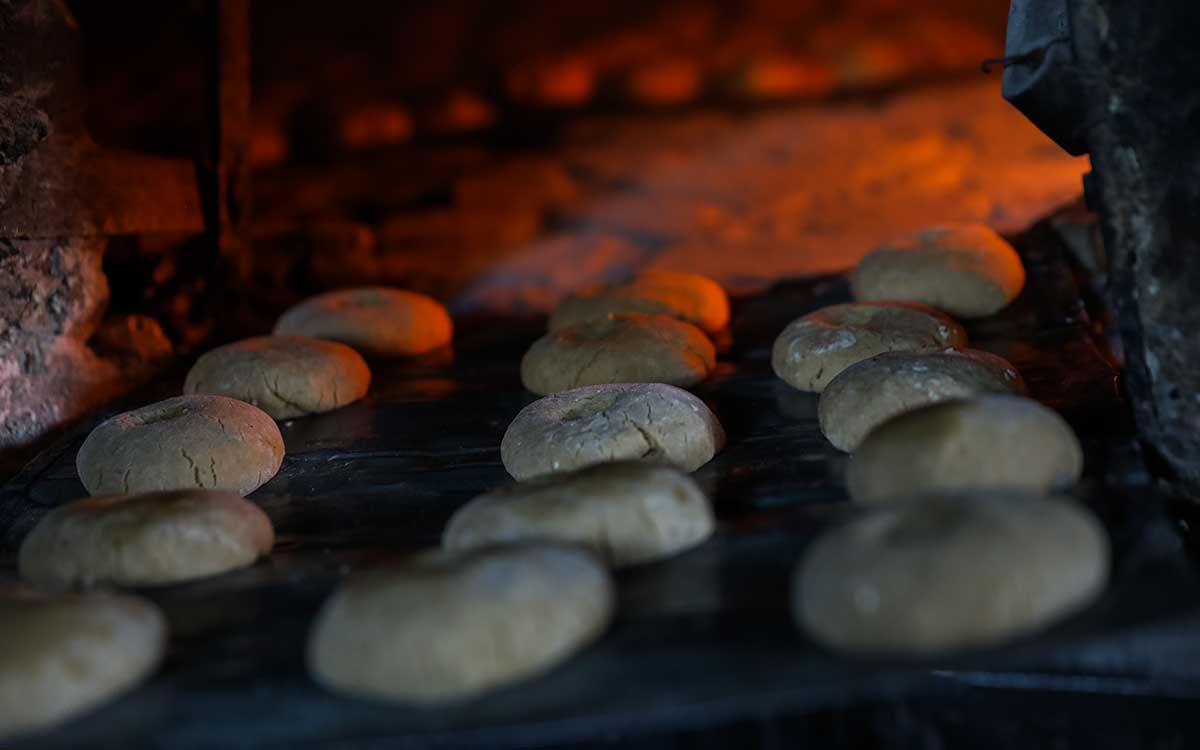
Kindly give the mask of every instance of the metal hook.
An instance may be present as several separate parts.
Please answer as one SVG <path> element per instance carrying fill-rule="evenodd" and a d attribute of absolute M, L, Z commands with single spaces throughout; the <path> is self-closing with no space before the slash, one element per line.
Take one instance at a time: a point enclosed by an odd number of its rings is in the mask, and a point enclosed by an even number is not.
<path fill-rule="evenodd" d="M 1040 62 L 1049 48 L 1055 44 L 1069 41 L 1069 37 L 1061 36 L 1052 39 L 1043 45 L 1022 53 L 1003 57 L 986 59 L 981 62 L 981 69 L 984 74 L 991 74 L 993 65 L 1005 66 Z"/>

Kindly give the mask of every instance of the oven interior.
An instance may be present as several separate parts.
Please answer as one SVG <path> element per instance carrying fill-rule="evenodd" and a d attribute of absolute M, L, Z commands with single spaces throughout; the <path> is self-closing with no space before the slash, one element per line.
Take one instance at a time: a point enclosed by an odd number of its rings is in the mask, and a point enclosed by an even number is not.
<path fill-rule="evenodd" d="M 1088 717 L 1095 745 L 1180 741 L 1192 727 L 1176 716 L 1195 695 L 1197 584 L 1191 553 L 1191 462 L 1187 396 L 1195 346 L 1177 344 L 1161 370 L 1144 364 L 1196 311 L 1179 301 L 1152 308 L 1131 290 L 1170 276 L 1185 300 L 1197 266 L 1166 261 L 1195 248 L 1196 202 L 1120 204 L 1151 177 L 1172 186 L 1197 174 L 1196 144 L 1145 140 L 1152 176 L 1115 170 L 1129 121 L 1087 132 L 1091 158 L 1061 148 L 1061 125 L 1070 85 L 1007 103 L 1009 73 L 981 71 L 981 60 L 1013 57 L 1010 14 L 1038 3 L 853 0 L 556 3 L 545 0 L 413 2 L 191 2 L 17 0 L 0 6 L 0 428 L 0 514 L 6 578 L 21 538 L 49 508 L 82 496 L 73 456 L 91 426 L 131 406 L 178 393 L 187 366 L 211 346 L 268 331 L 281 310 L 319 291 L 370 284 L 409 288 L 443 300 L 456 322 L 454 349 L 407 361 L 377 363 L 369 397 L 333 413 L 282 423 L 287 453 L 281 473 L 251 497 L 272 517 L 279 539 L 269 560 L 221 578 L 143 591 L 169 614 L 173 641 L 162 673 L 127 697 L 37 739 L 46 747 L 129 746 L 777 747 L 804 739 L 890 747 L 931 747 L 985 736 L 967 725 L 991 722 L 994 744 L 1083 740 L 1069 720 L 1011 721 L 1007 701 L 1039 700 L 1057 717 Z M 786 603 L 790 567 L 815 533 L 847 515 L 843 456 L 821 438 L 813 395 L 792 391 L 770 373 L 770 343 L 788 320 L 850 297 L 843 273 L 880 241 L 944 222 L 986 222 L 1014 242 L 1030 276 L 1021 297 L 1001 314 L 968 327 L 973 345 L 1005 356 L 1021 370 L 1034 397 L 1065 415 L 1085 444 L 1087 473 L 1077 493 L 1108 525 L 1117 559 L 1109 592 L 1082 616 L 1012 647 L 932 663 L 840 658 L 807 641 L 789 621 Z M 312 613 L 345 573 L 435 545 L 448 515 L 473 496 L 507 480 L 497 448 L 508 421 L 534 397 L 522 389 L 516 364 L 565 293 L 644 269 L 689 270 L 717 279 L 734 300 L 715 375 L 695 390 L 725 423 L 730 447 L 695 475 L 714 500 L 721 531 L 709 544 L 670 562 L 618 574 L 619 616 L 608 636 L 565 668 L 480 701 L 425 711 L 331 697 L 305 677 L 302 648 Z M 1177 100 L 1169 110 L 1194 125 L 1195 105 Z M 1131 211 L 1163 231 L 1129 231 Z M 1153 279 L 1131 259 L 1159 258 Z"/>

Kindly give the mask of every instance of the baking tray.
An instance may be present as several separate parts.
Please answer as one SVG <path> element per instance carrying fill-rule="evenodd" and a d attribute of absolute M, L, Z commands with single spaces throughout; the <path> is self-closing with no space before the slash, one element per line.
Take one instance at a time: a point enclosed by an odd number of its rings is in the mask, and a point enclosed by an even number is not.
<path fill-rule="evenodd" d="M 1200 697 L 1200 590 L 1179 522 L 1142 467 L 1100 329 L 1083 302 L 1076 272 L 1053 232 L 1044 223 L 1015 239 L 1030 275 L 1023 296 L 1000 316 L 967 327 L 974 344 L 1012 359 L 1036 396 L 1065 414 L 1084 439 L 1088 471 L 1077 492 L 1106 521 L 1114 541 L 1115 569 L 1109 590 L 1095 607 L 1037 637 L 988 652 L 921 662 L 844 657 L 821 650 L 791 624 L 788 613 L 788 583 L 793 565 L 812 536 L 850 511 L 841 481 L 845 458 L 824 441 L 815 422 L 816 397 L 786 388 L 769 370 L 770 342 L 787 321 L 817 307 L 848 299 L 845 282 L 837 276 L 797 280 L 737 301 L 716 375 L 695 390 L 719 415 L 729 435 L 726 449 L 695 475 L 713 496 L 721 528 L 711 541 L 676 558 L 618 573 L 619 609 L 609 633 L 574 659 L 539 679 L 447 707 L 419 709 L 337 697 L 309 681 L 302 663 L 308 624 L 326 595 L 351 570 L 391 560 L 436 542 L 446 518 L 469 497 L 508 480 L 499 459 L 499 441 L 510 419 L 534 398 L 520 387 L 517 364 L 524 349 L 541 331 L 541 320 L 464 320 L 454 348 L 419 361 L 376 365 L 372 391 L 364 401 L 336 412 L 282 424 L 288 452 L 278 476 L 251 496 L 272 517 L 279 539 L 272 557 L 248 569 L 198 582 L 140 590 L 166 611 L 172 636 L 165 664 L 153 679 L 124 698 L 14 747 L 488 747 L 556 746 L 789 717 L 970 685 L 996 689 Z M 89 425 L 82 425 L 0 489 L 0 577 L 15 578 L 13 559 L 20 539 L 47 509 L 85 494 L 74 471 L 74 455 Z M 167 379 L 140 396 L 143 401 L 176 393 L 179 382 Z"/>

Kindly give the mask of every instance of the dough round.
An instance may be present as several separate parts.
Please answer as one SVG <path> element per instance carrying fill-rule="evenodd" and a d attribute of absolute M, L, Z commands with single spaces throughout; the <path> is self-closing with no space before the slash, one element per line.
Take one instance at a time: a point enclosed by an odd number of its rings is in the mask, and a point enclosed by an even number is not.
<path fill-rule="evenodd" d="M 794 388 L 820 393 L 833 377 L 849 366 L 884 352 L 965 347 L 967 340 L 965 332 L 959 324 L 932 308 L 905 302 L 865 302 L 833 305 L 812 312 L 790 323 L 776 339 L 772 350 L 772 364 L 775 374 Z"/>
<path fill-rule="evenodd" d="M 924 501 L 879 508 L 819 537 L 804 554 L 793 581 L 793 617 L 815 640 L 833 649 L 864 653 L 931 654 L 994 645 L 1037 630 L 1086 606 L 1102 593 L 1108 574 L 1110 554 L 1106 531 L 1090 512 L 1068 500 L 1009 491 L 927 497 Z"/>
<path fill-rule="evenodd" d="M 711 279 L 694 273 L 663 271 L 645 271 L 623 284 L 601 286 L 575 293 L 567 297 L 551 312 L 548 328 L 553 331 L 614 313 L 632 312 L 667 315 L 692 324 L 709 333 L 723 329 L 729 323 L 730 311 L 729 300 L 723 288 Z"/>
<path fill-rule="evenodd" d="M 202 355 L 188 373 L 183 389 L 185 394 L 207 394 L 230 396 L 258 407 L 278 421 L 329 411 L 356 401 L 366 395 L 371 379 L 370 370 L 360 354 L 345 344 L 302 336 L 283 335 L 250 338 L 214 349 Z"/>
<path fill-rule="evenodd" d="M 927 229 L 874 249 L 863 258 L 851 274 L 852 291 L 856 300 L 908 300 L 926 304 L 963 318 L 980 318 L 996 313 L 1016 298 L 1025 283 L 1025 271 L 1019 256 L 1012 246 L 987 226 L 978 224 L 963 224 Z"/>
<path fill-rule="evenodd" d="M 693 471 L 706 463 L 723 447 L 725 434 L 716 417 L 700 399 L 682 389 L 659 383 L 597 385 L 575 389 L 543 398 L 525 407 L 510 424 L 501 442 L 501 455 L 504 466 L 515 479 L 522 480 L 541 475 L 574 470 L 598 463 L 624 459 L 651 459 L 672 464 L 686 471 Z"/>
<path fill-rule="evenodd" d="M 166 622 L 161 612 L 151 603 L 139 597 L 98 593 L 50 595 L 23 592 L 0 597 L 0 738 L 49 727 L 127 692 L 148 677 L 161 661 L 166 642 Z"/>
<path fill-rule="evenodd" d="M 641 461 L 622 461 L 596 465 L 572 472 L 554 475 L 500 488 L 474 498 L 451 517 L 443 534 L 443 549 L 454 551 L 475 548 L 489 544 L 543 538 L 584 545 L 615 567 L 660 560 L 704 542 L 713 532 L 715 523 L 709 500 L 691 477 L 673 467 Z"/>
<path fill-rule="evenodd" d="M 584 549 L 544 543 L 491 547 L 462 554 L 430 554 L 402 566 L 354 575 L 327 600 L 315 622 L 308 643 L 308 668 L 316 680 L 333 691 L 406 702 L 427 703 L 464 698 L 545 672 L 596 639 L 608 626 L 614 607 L 614 587 L 603 565 Z"/>
<path fill-rule="evenodd" d="M 19 552 L 19 569 L 21 577 L 41 587 L 54 588 L 105 583 L 121 586 L 161 585 L 217 574 L 248 565 L 269 552 L 275 540 L 271 522 L 257 506 L 233 492 L 209 490 L 182 490 L 129 496 L 111 495 L 78 500 L 51 510 L 24 539 Z"/>
<path fill-rule="evenodd" d="M 284 444 L 279 428 L 267 413 L 247 403 L 223 396 L 189 395 L 164 400 L 110 418 L 95 428 L 81 445 L 75 462 L 80 479 L 90 494 L 134 494 L 162 490 L 206 488 L 232 490 L 246 496 L 274 476 L 283 462 Z"/>
<path fill-rule="evenodd" d="M 1040 492 L 1070 486 L 1080 477 L 1084 463 L 1081 446 L 1070 426 L 1057 413 L 1028 398 L 1008 395 L 981 395 L 966 399 L 939 403 L 899 415 L 876 428 L 862 442 L 848 464 L 847 484 L 851 497 L 860 502 L 873 503 L 902 500 L 928 492 L 1002 488 Z"/>
<path fill-rule="evenodd" d="M 447 346 L 452 339 L 453 327 L 450 316 L 442 305 L 431 297 L 409 291 L 382 287 L 364 287 L 338 290 L 311 297 L 286 311 L 279 319 L 274 334 L 296 334 L 342 342 L 369 356 L 385 358 L 418 355 Z"/>
<path fill-rule="evenodd" d="M 894 416 L 933 403 L 990 392 L 1024 394 L 1024 384 L 1016 370 L 1004 359 L 992 354 L 971 349 L 946 351 L 892 352 L 878 355 L 846 368 L 826 386 L 818 402 L 818 416 L 821 430 L 833 445 L 842 451 L 853 451 L 871 430 Z"/>
<path fill-rule="evenodd" d="M 610 383 L 658 382 L 687 387 L 703 381 L 715 366 L 716 355 L 714 346 L 704 333 L 694 326 L 667 316 L 641 313 L 613 313 L 604 317 L 588 320 L 547 334 L 532 345 L 521 361 L 521 379 L 527 389 L 539 395 L 551 394 L 583 386 Z"/>

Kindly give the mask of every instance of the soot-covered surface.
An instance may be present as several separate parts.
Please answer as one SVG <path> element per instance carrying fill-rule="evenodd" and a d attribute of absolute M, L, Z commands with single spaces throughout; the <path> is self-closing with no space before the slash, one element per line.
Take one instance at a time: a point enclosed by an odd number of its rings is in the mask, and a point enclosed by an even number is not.
<path fill-rule="evenodd" d="M 1001 316 L 969 327 L 975 345 L 1006 355 L 1024 374 L 1034 395 L 1065 413 L 1085 439 L 1089 473 L 1079 492 L 1108 522 L 1116 552 L 1115 576 L 1106 597 L 1088 611 L 1038 638 L 997 651 L 923 663 L 852 659 L 824 652 L 793 627 L 788 617 L 788 580 L 806 543 L 828 523 L 851 512 L 842 487 L 843 458 L 824 441 L 815 422 L 816 397 L 792 391 L 770 374 L 769 344 L 787 321 L 815 307 L 847 299 L 845 282 L 831 276 L 778 285 L 764 294 L 738 301 L 717 374 L 696 389 L 726 425 L 729 446 L 696 476 L 711 491 L 721 523 L 716 538 L 681 557 L 619 573 L 619 611 L 609 634 L 581 655 L 542 678 L 458 705 L 426 711 L 340 698 L 310 682 L 302 664 L 306 630 L 323 598 L 346 573 L 434 544 L 447 517 L 471 496 L 508 479 L 499 460 L 499 441 L 508 422 L 532 397 L 520 387 L 517 364 L 524 349 L 541 331 L 541 320 L 464 320 L 454 349 L 419 362 L 378 364 L 369 398 L 343 410 L 282 425 L 289 452 L 278 476 L 251 496 L 272 516 L 280 538 L 274 555 L 252 568 L 201 582 L 143 590 L 167 612 L 172 636 L 165 666 L 145 687 L 30 743 L 42 747 L 152 746 L 355 747 L 558 745 L 774 720 L 873 701 L 937 694 L 953 684 L 991 690 L 1189 696 L 1197 694 L 1195 626 L 1200 622 L 1197 578 L 1171 521 L 1140 470 L 1110 363 L 1092 341 L 1092 324 L 1064 256 L 1050 231 L 1040 224 L 1020 241 L 1031 279 L 1020 300 Z M 15 546 L 45 509 L 85 494 L 72 465 L 82 432 L 41 456 L 2 490 L 0 512 L 5 577 L 12 578 Z"/>

